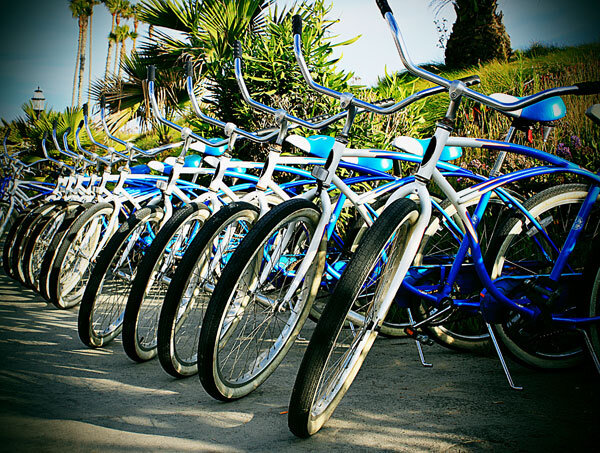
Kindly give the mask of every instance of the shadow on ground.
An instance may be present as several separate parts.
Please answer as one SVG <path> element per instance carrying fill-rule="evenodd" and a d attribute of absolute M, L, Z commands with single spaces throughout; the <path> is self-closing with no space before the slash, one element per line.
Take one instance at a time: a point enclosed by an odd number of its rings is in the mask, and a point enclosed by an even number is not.
<path fill-rule="evenodd" d="M 497 359 L 454 353 L 437 346 L 426 349 L 427 359 L 435 364 L 431 370 L 419 366 L 414 344 L 407 340 L 378 340 L 350 391 L 328 424 L 319 434 L 308 440 L 296 439 L 287 429 L 287 406 L 296 371 L 306 345 L 306 340 L 298 342 L 280 368 L 257 392 L 242 400 L 226 404 L 211 399 L 203 390 L 197 378 L 175 380 L 162 371 L 157 361 L 135 364 L 126 357 L 118 340 L 105 349 L 92 350 L 82 346 L 77 335 L 77 310 L 59 311 L 32 292 L 13 282 L 2 272 L 0 281 L 0 450 L 121 450 L 142 451 L 163 449 L 180 451 L 197 450 L 248 451 L 298 450 L 307 451 L 386 450 L 409 451 L 551 451 L 589 447 L 598 424 L 600 403 L 599 379 L 590 367 L 559 373 L 541 373 L 510 364 L 516 381 L 526 388 L 520 392 L 508 389 Z M 301 335 L 308 339 L 312 328 L 310 324 Z"/>

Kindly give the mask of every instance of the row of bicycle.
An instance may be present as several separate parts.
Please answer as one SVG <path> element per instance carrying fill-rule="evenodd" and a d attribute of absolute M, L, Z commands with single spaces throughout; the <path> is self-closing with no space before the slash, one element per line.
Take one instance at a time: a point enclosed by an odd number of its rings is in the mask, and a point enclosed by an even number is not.
<path fill-rule="evenodd" d="M 181 133 L 182 142 L 145 151 L 112 135 L 106 126 L 104 101 L 100 106 L 100 117 L 106 136 L 125 147 L 124 154 L 93 140 L 87 106 L 75 134 L 77 150 L 70 150 L 66 132 L 61 147 L 55 129 L 51 132 L 54 146 L 73 160 L 72 167 L 50 157 L 43 139 L 45 161 L 60 167 L 61 174 L 53 188 L 23 178 L 31 168 L 5 152 L 4 160 L 13 171 L 2 179 L 2 229 L 8 225 L 13 211 L 21 211 L 7 231 L 2 260 L 7 274 L 31 287 L 60 308 L 79 306 L 78 329 L 80 339 L 89 347 L 102 347 L 121 334 L 126 354 L 138 363 L 157 357 L 165 370 L 176 378 L 198 374 L 207 393 L 225 402 L 247 396 L 271 375 L 294 342 L 308 317 L 318 321 L 301 365 L 290 402 L 289 427 L 298 436 L 308 436 L 319 430 L 336 408 L 355 377 L 377 334 L 414 338 L 422 364 L 427 365 L 420 344 L 434 341 L 455 349 L 473 351 L 495 349 L 511 386 L 515 387 L 502 352 L 530 366 L 546 369 L 572 367 L 590 354 L 599 372 L 600 262 L 598 255 L 600 176 L 552 154 L 514 143 L 515 135 L 539 123 L 548 125 L 566 115 L 560 95 L 588 95 L 600 92 L 597 82 L 552 89 L 520 99 L 504 95 L 486 96 L 469 88 L 478 78 L 450 81 L 413 65 L 387 1 L 377 1 L 405 65 L 412 74 L 436 84 L 401 101 L 372 104 L 315 83 L 302 55 L 301 18 L 294 16 L 294 52 L 303 77 L 314 90 L 340 100 L 340 114 L 306 120 L 252 100 L 243 79 L 241 44 L 234 48 L 235 75 L 244 100 L 255 109 L 274 117 L 275 127 L 252 133 L 204 114 L 196 97 L 190 63 L 186 84 L 192 107 L 199 119 L 224 130 L 225 139 L 207 139 L 164 118 L 155 97 L 154 69 L 149 67 L 147 85 L 153 116 Z M 360 113 L 392 114 L 423 98 L 448 92 L 449 107 L 429 141 L 400 136 L 394 142 L 395 151 L 350 149 L 347 145 L 354 119 Z M 450 136 L 461 98 L 472 99 L 514 118 L 504 141 Z M 479 175 L 452 164 L 464 147 L 498 151 L 497 161 L 489 175 Z M 514 193 L 514 183 L 563 174 L 580 181 L 539 191 L 535 195 Z M 271 144 L 265 163 L 237 161 L 231 157 L 238 139 Z M 503 174 L 501 170 L 506 153 L 517 153 L 540 161 L 540 165 Z M 319 130 L 343 119 L 344 126 L 335 138 L 323 135 L 304 137 L 290 133 L 295 126 Z M 170 148 L 181 148 L 178 157 L 131 167 L 136 156 L 151 156 Z M 78 138 L 83 128 L 105 157 L 83 149 Z M 398 164 L 414 163 L 416 170 L 407 177 L 397 173 Z M 587 111 L 593 122 L 600 123 L 598 105 Z M 282 153 L 284 142 L 296 149 L 296 153 Z M 29 208 L 32 190 L 40 201 Z M 112 167 L 122 159 L 125 164 L 115 173 Z M 104 169 L 99 175 L 91 172 L 93 166 Z M 434 182 L 437 193 L 428 192 Z"/>

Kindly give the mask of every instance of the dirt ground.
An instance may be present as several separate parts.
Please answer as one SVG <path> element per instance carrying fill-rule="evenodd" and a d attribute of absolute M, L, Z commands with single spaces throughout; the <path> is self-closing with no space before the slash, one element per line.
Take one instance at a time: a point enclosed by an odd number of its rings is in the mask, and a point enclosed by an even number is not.
<path fill-rule="evenodd" d="M 439 346 L 425 347 L 426 359 L 435 365 L 427 370 L 419 364 L 414 342 L 404 339 L 378 339 L 356 381 L 323 431 L 307 440 L 296 439 L 287 429 L 287 407 L 295 375 L 307 342 L 300 340 L 274 375 L 252 395 L 232 403 L 216 402 L 203 391 L 197 377 L 177 381 L 163 372 L 157 360 L 138 365 L 128 360 L 119 340 L 104 349 L 90 350 L 81 344 L 77 335 L 77 308 L 61 312 L 38 297 L 0 273 L 0 451 L 290 451 L 442 451 L 446 452 L 509 451 L 599 451 L 600 378 L 590 366 L 561 373 L 541 373 L 509 363 L 514 378 L 523 391 L 509 389 L 497 358 L 454 353 Z M 302 335 L 307 339 L 313 326 L 310 320 Z"/>

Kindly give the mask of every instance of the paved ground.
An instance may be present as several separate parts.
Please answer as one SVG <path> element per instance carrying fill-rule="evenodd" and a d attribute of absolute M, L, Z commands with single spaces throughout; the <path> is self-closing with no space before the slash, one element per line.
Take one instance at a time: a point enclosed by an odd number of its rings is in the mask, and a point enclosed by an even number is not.
<path fill-rule="evenodd" d="M 600 379 L 590 367 L 556 374 L 539 373 L 511 364 L 515 380 L 526 388 L 520 392 L 509 390 L 496 359 L 453 353 L 437 346 L 426 348 L 427 359 L 435 364 L 431 370 L 418 366 L 415 347 L 406 340 L 378 340 L 359 376 L 326 428 L 309 440 L 296 439 L 288 430 L 286 412 L 292 384 L 307 341 L 299 341 L 280 368 L 257 392 L 242 400 L 227 404 L 212 400 L 202 389 L 197 378 L 176 381 L 161 370 L 157 361 L 136 365 L 126 358 L 119 340 L 104 350 L 90 350 L 82 346 L 76 332 L 77 310 L 59 311 L 45 303 L 33 293 L 12 282 L 2 273 L 0 277 L 0 451 L 144 451 L 153 450 L 196 451 L 326 451 L 371 450 L 468 452 L 477 451 L 597 451 L 600 403 Z"/>

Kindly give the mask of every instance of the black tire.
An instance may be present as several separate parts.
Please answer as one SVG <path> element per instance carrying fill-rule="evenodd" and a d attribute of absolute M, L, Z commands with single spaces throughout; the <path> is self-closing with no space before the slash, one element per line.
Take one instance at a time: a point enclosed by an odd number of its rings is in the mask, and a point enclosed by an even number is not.
<path fill-rule="evenodd" d="M 586 265 L 584 272 L 584 288 L 589 291 L 589 307 L 586 314 L 590 317 L 595 317 L 600 316 L 600 241 L 596 241 L 592 247 L 592 252 Z M 588 325 L 588 331 L 590 338 L 593 352 L 600 361 L 600 322 L 596 322 Z"/>
<path fill-rule="evenodd" d="M 277 206 L 256 223 L 235 251 L 218 282 L 207 308 L 200 335 L 198 351 L 198 366 L 200 379 L 206 391 L 216 399 L 227 401 L 241 398 L 256 389 L 277 367 L 293 343 L 305 321 L 319 287 L 325 263 L 326 247 L 326 237 L 320 239 L 315 259 L 310 264 L 301 287 L 294 294 L 288 305 L 284 305 L 283 297 L 288 289 L 296 269 L 304 263 L 304 254 L 311 241 L 320 217 L 320 210 L 312 203 L 303 199 L 292 199 Z M 245 341 L 257 341 L 256 345 L 246 350 Z M 245 354 L 244 363 L 236 361 L 237 354 Z M 263 273 L 263 281 L 255 285 L 259 278 L 258 273 Z M 279 246 L 283 239 L 287 239 L 282 250 Z"/>
<path fill-rule="evenodd" d="M 112 341 L 121 331 L 124 312 L 132 281 L 135 277 L 136 268 L 156 231 L 164 214 L 163 209 L 156 207 L 147 207 L 135 212 L 126 223 L 122 225 L 99 254 L 85 289 L 82 299 L 78 317 L 78 333 L 82 342 L 89 347 L 102 347 Z"/>
<path fill-rule="evenodd" d="M 5 272 L 10 278 L 14 279 L 15 277 L 12 266 L 12 257 L 13 247 L 16 236 L 20 229 L 22 223 L 30 214 L 32 210 L 27 210 L 17 216 L 7 233 L 4 241 L 3 252 L 3 267 Z"/>
<path fill-rule="evenodd" d="M 22 263 L 23 255 L 27 241 L 32 232 L 40 222 L 44 220 L 46 215 L 64 206 L 64 202 L 54 201 L 40 206 L 36 208 L 21 222 L 20 227 L 12 243 L 12 250 L 10 258 L 15 280 L 19 281 L 21 284 L 25 284 L 25 278 Z"/>
<path fill-rule="evenodd" d="M 80 303 L 93 267 L 93 257 L 97 255 L 100 246 L 106 234 L 111 234 L 105 227 L 114 211 L 114 205 L 110 203 L 96 203 L 84 212 L 73 222 L 60 245 L 52 262 L 48 282 L 50 300 L 57 308 L 64 309 L 73 307 Z"/>
<path fill-rule="evenodd" d="M 558 255 L 539 232 L 521 217 L 513 217 L 506 222 L 492 245 L 488 254 L 487 265 L 492 278 L 518 276 L 518 280 L 505 278 L 503 282 L 499 279 L 497 286 L 515 300 L 523 296 L 533 299 L 537 296 L 535 287 L 552 288 L 555 297 L 551 305 L 542 307 L 554 314 L 572 316 L 586 311 L 590 299 L 589 288 L 584 288 L 582 272 L 590 255 L 591 245 L 600 238 L 600 208 L 596 202 L 587 223 L 582 228 L 581 234 L 568 262 L 572 277 L 563 277 L 556 283 L 550 282 L 547 277 Z M 581 363 L 584 357 L 582 338 L 580 332 L 549 322 L 536 322 L 513 311 L 506 311 L 502 321 L 492 325 L 495 334 L 509 354 L 518 362 L 537 369 L 560 369 L 573 367 Z M 563 245 L 571 226 L 588 191 L 588 187 L 580 184 L 570 184 L 553 187 L 541 192 L 523 204 L 541 223 L 551 239 L 559 248 Z M 527 285 L 526 281 L 535 283 Z"/>
<path fill-rule="evenodd" d="M 161 365 L 167 373 L 177 378 L 190 377 L 198 372 L 197 357 L 200 330 L 208 301 L 227 262 L 239 243 L 259 217 L 259 209 L 254 205 L 243 202 L 234 202 L 221 209 L 208 220 L 196 236 L 181 261 L 171 281 L 160 315 L 158 329 L 158 354 Z M 216 252 L 220 257 L 218 264 L 213 262 Z M 224 243 L 228 249 L 223 251 Z M 229 238 L 236 238 L 228 242 Z"/>
<path fill-rule="evenodd" d="M 330 304 L 326 306 L 322 316 L 314 331 L 302 361 L 291 396 L 287 425 L 296 436 L 307 437 L 317 432 L 330 417 L 356 376 L 377 335 L 386 313 L 378 313 L 382 308 L 383 297 L 387 292 L 401 258 L 411 237 L 411 231 L 419 216 L 416 203 L 407 199 L 399 199 L 388 206 L 364 237 L 336 287 Z M 360 316 L 359 324 L 355 324 L 354 318 L 356 314 Z M 382 255 L 392 258 L 382 260 Z M 336 364 L 340 370 L 333 369 Z"/>
<path fill-rule="evenodd" d="M 41 263 L 37 281 L 37 291 L 45 300 L 50 301 L 50 297 L 49 293 L 50 289 L 50 274 L 56 254 L 64 240 L 71 226 L 85 210 L 93 205 L 89 203 L 74 203 L 69 205 L 69 211 L 52 238 L 51 242 L 48 246 Z"/>
<path fill-rule="evenodd" d="M 55 234 L 68 213 L 70 206 L 62 206 L 44 215 L 44 218 L 38 223 L 24 243 L 24 251 L 21 259 L 24 279 L 24 283 L 32 289 L 37 290 L 37 281 L 39 274 L 41 262 Z"/>
<path fill-rule="evenodd" d="M 141 362 L 149 360 L 156 356 L 158 318 L 171 280 L 182 258 L 196 234 L 212 212 L 202 203 L 191 203 L 178 210 L 162 227 L 138 266 L 137 272 L 131 288 L 125 309 L 122 334 L 123 347 L 127 355 L 136 362 Z"/>

